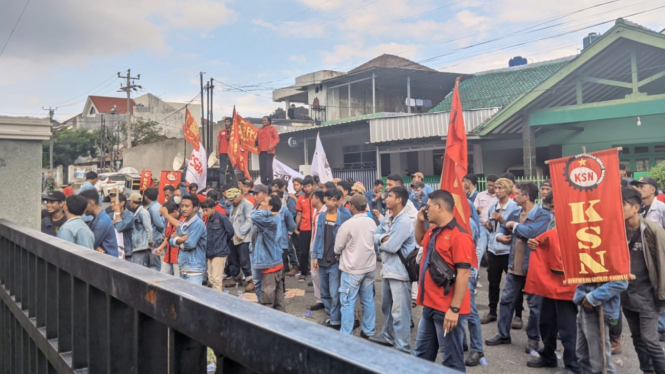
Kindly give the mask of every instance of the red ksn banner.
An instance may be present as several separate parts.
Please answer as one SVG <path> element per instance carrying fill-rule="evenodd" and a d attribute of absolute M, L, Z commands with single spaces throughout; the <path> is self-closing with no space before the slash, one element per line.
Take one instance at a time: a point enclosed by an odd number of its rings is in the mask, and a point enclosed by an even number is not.
<path fill-rule="evenodd" d="M 162 206 L 165 202 L 165 198 L 163 190 L 163 187 L 167 185 L 172 185 L 176 190 L 178 185 L 181 181 L 182 171 L 162 171 L 159 186 L 159 192 L 158 201 Z"/>
<path fill-rule="evenodd" d="M 566 282 L 572 284 L 605 282 L 631 279 L 629 257 L 623 215 L 618 153 L 617 148 L 602 151 L 568 157 L 549 161 L 556 215 L 556 224 L 563 262 Z"/>
<path fill-rule="evenodd" d="M 140 191 L 144 191 L 149 188 L 154 186 L 154 182 L 152 179 L 152 175 L 151 171 L 142 171 L 141 174 L 140 184 L 139 189 Z"/>

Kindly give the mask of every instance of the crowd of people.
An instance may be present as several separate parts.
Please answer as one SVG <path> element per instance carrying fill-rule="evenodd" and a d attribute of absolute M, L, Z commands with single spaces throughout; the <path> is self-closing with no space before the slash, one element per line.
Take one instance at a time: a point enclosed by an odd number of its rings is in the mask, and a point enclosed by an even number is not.
<path fill-rule="evenodd" d="M 294 277 L 314 288 L 316 303 L 309 309 L 326 311 L 325 325 L 348 335 L 360 326 L 360 337 L 433 362 L 440 352 L 444 366 L 460 371 L 483 363 L 485 347 L 511 343 L 511 330 L 523 329 L 524 298 L 529 308 L 526 324 L 528 367 L 557 367 L 557 337 L 563 345 L 564 372 L 599 374 L 605 361 L 608 373 L 616 372 L 610 356 L 621 352 L 622 314 L 628 323 L 643 373 L 665 373 L 665 354 L 659 342 L 665 334 L 665 265 L 665 204 L 658 199 L 658 184 L 651 178 L 622 182 L 623 211 L 634 280 L 566 286 L 556 229 L 552 185 L 548 179 L 539 187 L 531 182 L 516 183 L 512 174 L 486 176 L 486 190 L 479 193 L 475 174 L 462 179 L 470 206 L 470 233 L 454 217 L 456 195 L 424 185 L 422 173 L 415 173 L 410 187 L 405 185 L 401 175 L 391 175 L 367 189 L 361 182 L 338 180 L 321 184 L 316 177 L 295 178 L 291 194 L 284 179 L 272 179 L 269 186 L 246 181 L 200 191 L 195 184 L 162 187 L 165 203 L 160 206 L 156 187 L 129 196 L 110 190 L 111 206 L 103 210 L 94 172 L 87 173 L 85 183 L 75 195 L 52 190 L 45 198 L 48 215 L 42 221 L 43 232 L 94 250 L 201 285 L 206 283 L 215 290 L 244 285 L 246 292 L 256 292 L 259 303 L 284 312 L 285 277 Z M 482 259 L 486 259 L 489 288 L 489 311 L 480 317 L 474 295 Z M 381 262 L 381 308 L 385 323 L 376 329 L 375 285 L 377 262 Z M 497 323 L 498 333 L 483 342 L 481 324 Z M 421 320 L 414 324 L 412 307 L 422 306 Z M 415 343 L 411 346 L 412 328 L 418 329 Z M 601 305 L 604 312 L 603 322 L 598 315 Z M 606 335 L 601 337 L 601 321 Z"/>

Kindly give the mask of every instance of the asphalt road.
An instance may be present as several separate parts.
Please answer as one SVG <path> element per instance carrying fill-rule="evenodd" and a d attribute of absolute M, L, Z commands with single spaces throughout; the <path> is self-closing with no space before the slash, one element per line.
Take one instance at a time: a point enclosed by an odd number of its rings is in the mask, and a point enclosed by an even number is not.
<path fill-rule="evenodd" d="M 522 330 L 512 330 L 512 344 L 490 347 L 485 346 L 485 355 L 489 365 L 467 368 L 467 373 L 510 373 L 514 374 L 539 373 L 545 374 L 556 373 L 563 370 L 563 362 L 559 359 L 559 367 L 535 369 L 525 366 L 530 356 L 523 351 L 527 342 L 526 331 Z M 311 317 L 307 317 L 306 313 L 315 302 L 313 288 L 305 283 L 298 283 L 295 277 L 286 277 L 286 289 L 305 289 L 305 296 L 297 296 L 285 299 L 287 313 L 291 314 L 312 323 L 322 323 L 328 318 L 323 310 L 311 312 Z M 637 356 L 634 350 L 626 322 L 624 322 L 623 341 L 623 353 L 612 357 L 618 373 L 634 374 L 641 373 Z M 480 282 L 482 286 L 478 289 L 476 300 L 481 317 L 488 309 L 488 285 L 486 279 L 486 268 L 481 268 L 480 272 L 481 276 Z M 376 284 L 376 330 L 380 331 L 384 318 L 381 309 L 381 284 L 380 269 L 381 263 L 378 262 Z M 417 307 L 412 310 L 416 328 L 412 329 L 412 348 L 417 334 L 417 325 L 422 313 L 422 307 Z M 482 326 L 483 340 L 494 335 L 497 331 L 496 322 Z M 229 294 L 234 295 L 239 291 L 244 291 L 243 287 L 233 288 L 228 288 Z M 556 353 L 560 356 L 564 353 L 560 342 Z M 355 329 L 353 334 L 359 337 L 360 329 Z M 527 309 L 523 315 L 526 327 Z M 360 311 L 362 306 L 358 303 L 356 310 Z M 331 333 L 340 333 L 335 331 L 331 329 Z M 439 355 L 437 362 L 442 361 Z"/>

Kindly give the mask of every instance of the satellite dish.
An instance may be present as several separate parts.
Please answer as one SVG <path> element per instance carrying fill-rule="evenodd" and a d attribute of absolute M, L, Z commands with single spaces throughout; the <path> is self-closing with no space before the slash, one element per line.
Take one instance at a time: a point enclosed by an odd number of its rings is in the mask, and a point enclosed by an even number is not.
<path fill-rule="evenodd" d="M 289 147 L 292 148 L 297 148 L 299 144 L 297 139 L 293 137 L 290 137 L 287 142 Z"/>
<path fill-rule="evenodd" d="M 185 160 L 185 157 L 183 152 L 178 152 L 173 161 L 173 170 L 180 170 L 184 164 Z"/>
<path fill-rule="evenodd" d="M 216 157 L 215 153 L 211 153 L 209 157 L 208 158 L 208 168 L 212 168 L 218 161 L 217 157 Z"/>

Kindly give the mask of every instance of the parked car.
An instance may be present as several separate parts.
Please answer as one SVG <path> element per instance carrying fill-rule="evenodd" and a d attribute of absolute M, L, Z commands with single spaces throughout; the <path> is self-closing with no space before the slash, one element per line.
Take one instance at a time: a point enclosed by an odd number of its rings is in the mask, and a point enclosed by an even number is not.
<path fill-rule="evenodd" d="M 105 173 L 100 175 L 99 182 L 100 180 L 100 185 L 103 201 L 110 201 L 109 191 L 113 189 L 117 189 L 121 192 L 123 192 L 126 182 L 127 178 L 125 174 L 115 173 Z"/>

